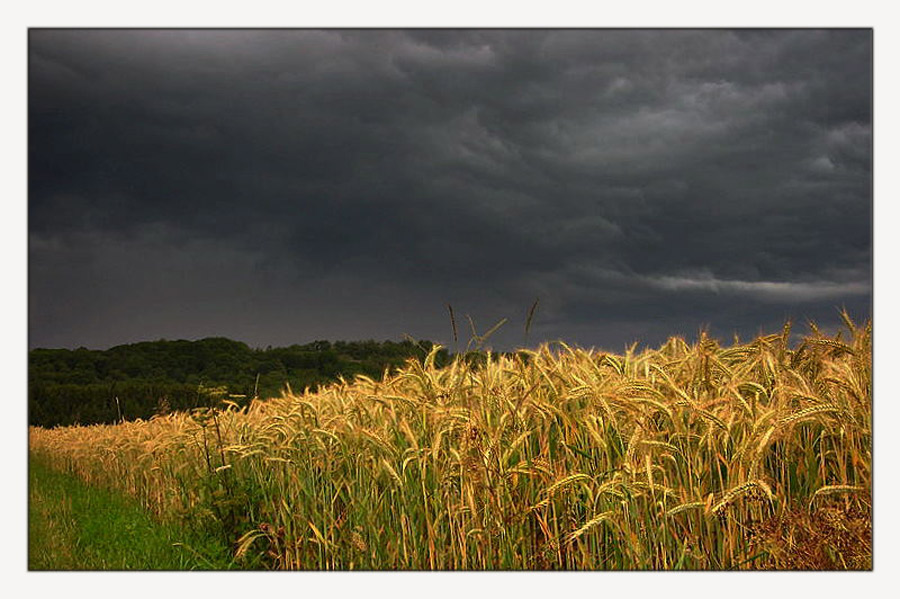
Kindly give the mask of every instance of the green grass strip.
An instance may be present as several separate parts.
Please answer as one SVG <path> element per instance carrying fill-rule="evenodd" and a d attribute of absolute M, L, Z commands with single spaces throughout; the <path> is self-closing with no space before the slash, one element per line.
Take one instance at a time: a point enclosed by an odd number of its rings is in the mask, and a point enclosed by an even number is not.
<path fill-rule="evenodd" d="M 29 465 L 29 545 L 28 570 L 221 570 L 235 567 L 226 546 L 217 538 L 200 536 L 173 525 L 165 525 L 154 521 L 146 510 L 135 500 L 117 493 L 87 485 L 73 475 L 56 471 L 33 457 Z"/>

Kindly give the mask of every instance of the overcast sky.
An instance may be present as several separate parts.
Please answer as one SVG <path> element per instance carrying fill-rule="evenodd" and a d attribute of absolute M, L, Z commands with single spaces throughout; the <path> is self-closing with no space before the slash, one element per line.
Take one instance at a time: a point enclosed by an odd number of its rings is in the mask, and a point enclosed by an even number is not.
<path fill-rule="evenodd" d="M 510 319 L 491 340 L 498 350 L 523 344 L 526 311 L 540 298 L 528 343 L 554 339 L 619 351 L 632 340 L 655 346 L 674 333 L 694 338 L 702 325 L 724 340 L 779 330 L 786 318 L 832 324 L 841 305 L 859 320 L 870 316 L 872 273 L 872 35 L 870 30 L 590 30 L 225 30 L 31 30 L 29 53 L 29 346 L 105 348 L 141 340 L 226 336 L 262 347 L 331 339 L 401 339 L 404 334 L 453 345 L 447 304 L 454 306 L 462 346 L 469 337 L 467 313 L 481 333 L 502 318 Z"/>

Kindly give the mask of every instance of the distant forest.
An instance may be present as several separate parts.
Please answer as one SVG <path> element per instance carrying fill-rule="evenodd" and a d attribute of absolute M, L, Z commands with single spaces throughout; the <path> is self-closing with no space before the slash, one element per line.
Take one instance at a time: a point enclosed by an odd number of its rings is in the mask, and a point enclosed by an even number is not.
<path fill-rule="evenodd" d="M 123 345 L 104 350 L 35 349 L 29 352 L 29 424 L 50 427 L 62 425 L 110 423 L 120 420 L 147 419 L 155 414 L 219 404 L 226 399 L 244 406 L 256 395 L 262 398 L 276 396 L 288 385 L 297 392 L 358 374 L 380 379 L 386 370 L 401 366 L 410 358 L 422 359 L 434 347 L 431 341 L 377 341 L 337 342 L 321 341 L 281 348 L 252 349 L 244 343 L 224 338 L 209 338 L 196 341 L 164 340 Z M 443 348 L 435 358 L 438 365 L 449 363 L 450 355 Z"/>

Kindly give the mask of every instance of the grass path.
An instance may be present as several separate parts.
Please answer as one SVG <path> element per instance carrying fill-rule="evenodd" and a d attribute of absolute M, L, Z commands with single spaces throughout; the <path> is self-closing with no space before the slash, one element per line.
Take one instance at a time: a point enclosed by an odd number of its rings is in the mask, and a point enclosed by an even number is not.
<path fill-rule="evenodd" d="M 90 487 L 72 475 L 56 471 L 37 460 L 31 458 L 29 470 L 29 525 L 28 568 L 32 570 L 218 570 L 233 567 L 226 548 L 216 539 L 188 535 L 183 529 L 156 523 L 141 506 L 130 498 L 108 491 Z"/>

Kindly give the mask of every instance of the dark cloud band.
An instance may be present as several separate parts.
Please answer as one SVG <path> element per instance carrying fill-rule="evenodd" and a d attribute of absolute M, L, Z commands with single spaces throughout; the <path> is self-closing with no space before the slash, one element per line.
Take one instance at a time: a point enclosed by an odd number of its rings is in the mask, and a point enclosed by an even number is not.
<path fill-rule="evenodd" d="M 313 338 L 396 337 L 406 332 L 446 341 L 445 304 L 451 301 L 485 321 L 516 316 L 542 297 L 534 331 L 547 338 L 567 336 L 585 344 L 617 346 L 644 330 L 651 339 L 711 321 L 724 330 L 775 325 L 787 315 L 834 318 L 834 307 L 845 303 L 867 313 L 871 297 L 872 39 L 871 30 L 407 30 L 200 30 L 32 30 L 30 34 L 29 129 L 30 328 L 32 345 L 103 345 L 162 336 L 230 335 L 261 345 Z M 502 344 L 521 343 L 517 329 L 498 337 Z"/>

